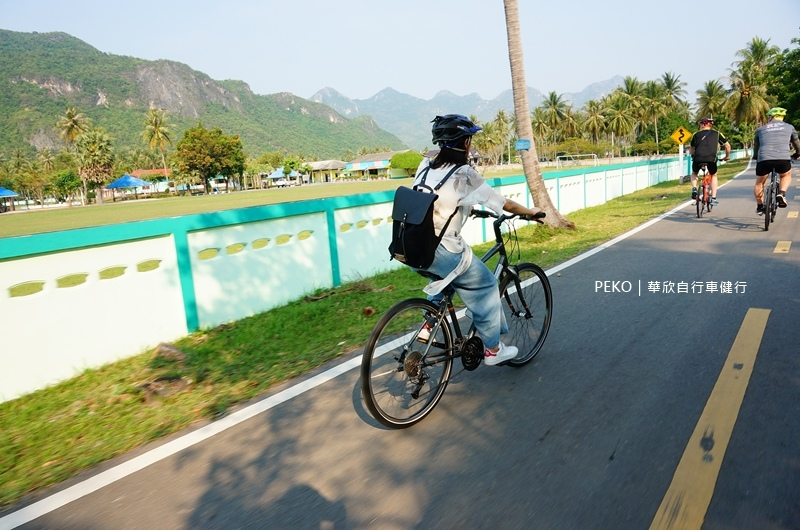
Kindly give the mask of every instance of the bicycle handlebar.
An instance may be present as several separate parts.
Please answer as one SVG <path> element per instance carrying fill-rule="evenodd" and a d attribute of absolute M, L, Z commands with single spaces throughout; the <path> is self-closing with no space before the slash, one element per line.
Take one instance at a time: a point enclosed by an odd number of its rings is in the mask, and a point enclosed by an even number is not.
<path fill-rule="evenodd" d="M 491 217 L 497 219 L 497 222 L 501 222 L 515 218 L 519 218 L 524 220 L 536 222 L 540 224 L 543 224 L 542 218 L 546 217 L 546 212 L 542 211 L 532 216 L 524 214 L 508 213 L 498 214 L 490 210 L 477 210 L 473 209 L 470 215 L 476 218 L 489 218 Z"/>

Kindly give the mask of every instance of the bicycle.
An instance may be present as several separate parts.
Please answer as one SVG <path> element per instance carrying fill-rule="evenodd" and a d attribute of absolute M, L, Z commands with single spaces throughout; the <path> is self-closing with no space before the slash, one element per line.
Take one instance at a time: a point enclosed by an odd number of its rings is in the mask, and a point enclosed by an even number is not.
<path fill-rule="evenodd" d="M 711 182 L 712 178 L 708 171 L 707 164 L 703 163 L 698 171 L 698 182 L 696 202 L 697 217 L 702 218 L 704 208 L 705 210 L 710 213 L 713 206 L 711 199 Z"/>
<path fill-rule="evenodd" d="M 451 285 L 443 291 L 441 301 L 435 302 L 422 298 L 412 298 L 401 301 L 390 307 L 373 328 L 364 350 L 361 368 L 361 389 L 367 409 L 376 420 L 389 428 L 407 428 L 424 419 L 440 401 L 450 380 L 455 359 L 460 358 L 464 370 L 472 371 L 478 368 L 484 358 L 484 346 L 472 323 L 464 335 L 453 302 L 455 291 Z M 519 216 L 515 214 L 499 214 L 486 210 L 473 210 L 472 215 L 478 218 L 495 218 L 493 224 L 495 243 L 481 259 L 484 263 L 498 255 L 494 271 L 504 303 L 504 315 L 508 329 L 509 342 L 519 348 L 519 356 L 503 363 L 513 367 L 521 367 L 530 362 L 542 348 L 549 330 L 552 316 L 552 292 L 548 278 L 540 267 L 532 263 L 511 264 L 501 228 L 506 221 L 510 223 L 509 240 L 512 254 L 519 241 L 511 220 Z M 433 280 L 438 278 L 424 271 L 417 272 Z"/>
<path fill-rule="evenodd" d="M 777 195 L 779 184 L 779 177 L 776 171 L 773 169 L 770 174 L 769 180 L 765 182 L 763 190 L 764 219 L 765 227 L 765 231 L 768 231 L 770 224 L 774 221 L 777 209 Z"/>

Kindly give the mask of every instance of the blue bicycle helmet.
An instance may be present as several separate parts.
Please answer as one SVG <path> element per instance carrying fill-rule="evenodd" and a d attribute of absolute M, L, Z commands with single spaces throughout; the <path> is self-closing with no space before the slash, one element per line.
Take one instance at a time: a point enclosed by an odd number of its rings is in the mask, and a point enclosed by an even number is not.
<path fill-rule="evenodd" d="M 436 116 L 432 122 L 432 142 L 442 147 L 453 148 L 457 148 L 461 146 L 463 138 L 473 135 L 483 129 L 476 125 L 465 116 L 457 114 L 448 114 L 444 116 Z"/>

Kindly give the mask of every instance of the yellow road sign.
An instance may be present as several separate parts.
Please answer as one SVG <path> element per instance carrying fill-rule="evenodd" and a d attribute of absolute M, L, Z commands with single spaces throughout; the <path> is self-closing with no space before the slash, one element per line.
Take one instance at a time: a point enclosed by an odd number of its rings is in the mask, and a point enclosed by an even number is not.
<path fill-rule="evenodd" d="M 689 141 L 692 136 L 692 133 L 680 125 L 673 133 L 670 137 L 678 144 L 683 144 Z"/>

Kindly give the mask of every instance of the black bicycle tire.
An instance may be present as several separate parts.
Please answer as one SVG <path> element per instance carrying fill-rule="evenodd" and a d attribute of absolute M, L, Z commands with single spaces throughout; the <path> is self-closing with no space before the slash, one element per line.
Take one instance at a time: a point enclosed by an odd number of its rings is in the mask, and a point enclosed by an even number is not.
<path fill-rule="evenodd" d="M 510 344 L 516 346 L 519 350 L 517 357 L 506 362 L 509 366 L 520 367 L 530 362 L 539 352 L 543 346 L 549 332 L 552 319 L 553 301 L 552 290 L 548 277 L 539 266 L 532 263 L 521 263 L 516 266 L 517 276 L 525 283 L 523 290 L 528 306 L 535 314 L 536 322 L 525 322 L 520 319 L 525 317 L 512 315 L 508 300 L 517 298 L 512 288 L 510 292 L 508 287 L 515 283 L 516 277 L 507 274 L 500 283 L 501 300 L 504 309 L 509 332 L 506 336 Z M 533 332 L 538 334 L 532 341 L 530 326 L 539 321 L 538 315 L 544 309 L 544 315 L 538 333 L 534 327 Z M 519 299 L 515 305 L 519 308 Z M 539 280 L 533 282 L 534 277 Z"/>
<path fill-rule="evenodd" d="M 765 188 L 763 196 L 764 203 L 765 231 L 769 231 L 769 226 L 771 222 L 772 213 L 773 191 L 773 185 L 771 177 L 770 182 Z"/>
<path fill-rule="evenodd" d="M 408 378 L 408 374 L 403 370 L 395 370 L 393 375 L 390 367 L 398 368 L 401 364 L 396 360 L 392 361 L 390 353 L 382 353 L 377 349 L 384 344 L 383 339 L 390 343 L 398 337 L 391 324 L 410 311 L 419 313 L 418 322 L 422 323 L 425 312 L 436 313 L 438 309 L 437 305 L 425 299 L 413 298 L 398 302 L 385 312 L 373 328 L 362 355 L 361 376 L 361 384 L 362 396 L 367 409 L 373 417 L 384 426 L 397 429 L 410 427 L 425 418 L 436 406 L 443 396 L 452 372 L 453 356 L 448 357 L 436 364 L 442 369 L 439 379 L 416 408 L 406 416 L 400 416 L 395 412 L 391 412 L 388 405 L 393 403 L 399 407 L 403 404 L 412 403 L 412 398 L 408 385 L 408 381 L 403 382 L 403 377 Z M 453 335 L 446 316 L 444 321 L 439 328 L 444 348 L 451 352 L 453 347 Z M 380 357 L 387 368 L 381 375 L 381 385 L 376 384 L 378 375 L 374 373 Z M 394 385 L 399 388 L 390 389 L 389 385 Z M 419 344 L 415 341 L 406 344 Z M 426 347 L 419 343 L 420 348 Z"/>
<path fill-rule="evenodd" d="M 705 200 L 706 210 L 709 214 L 711 211 L 713 206 L 711 198 L 711 192 L 710 185 L 706 186 L 705 195 Z"/>
<path fill-rule="evenodd" d="M 779 188 L 779 178 L 776 172 L 774 182 L 772 186 L 772 191 L 771 222 L 774 222 L 778 207 L 777 200 L 777 196 Z"/>

